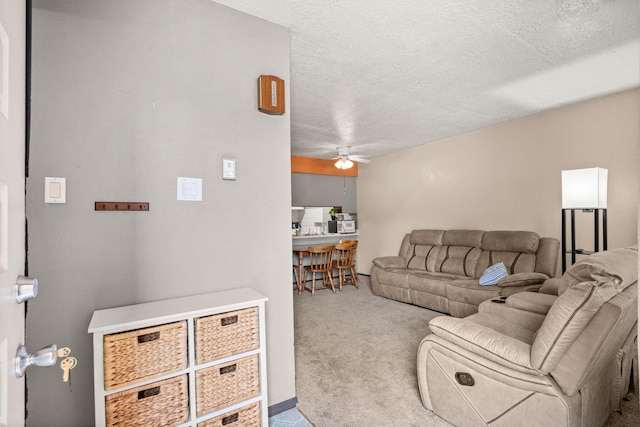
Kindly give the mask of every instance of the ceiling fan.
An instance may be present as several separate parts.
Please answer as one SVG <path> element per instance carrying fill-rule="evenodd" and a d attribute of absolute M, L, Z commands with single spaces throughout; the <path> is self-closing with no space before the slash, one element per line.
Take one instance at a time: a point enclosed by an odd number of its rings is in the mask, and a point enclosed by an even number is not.
<path fill-rule="evenodd" d="M 345 170 L 353 167 L 353 162 L 364 163 L 369 163 L 370 160 L 359 156 L 355 156 L 350 154 L 351 148 L 350 146 L 344 146 L 340 147 L 337 147 L 337 157 L 332 158 L 338 161 L 334 164 L 337 168 Z"/>

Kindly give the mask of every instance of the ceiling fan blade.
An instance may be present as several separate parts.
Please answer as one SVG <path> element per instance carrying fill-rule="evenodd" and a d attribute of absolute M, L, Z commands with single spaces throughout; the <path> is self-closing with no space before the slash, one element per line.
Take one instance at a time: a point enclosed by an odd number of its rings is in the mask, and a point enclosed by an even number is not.
<path fill-rule="evenodd" d="M 371 160 L 369 159 L 358 156 L 349 156 L 349 159 L 356 162 L 366 164 L 371 162 Z"/>

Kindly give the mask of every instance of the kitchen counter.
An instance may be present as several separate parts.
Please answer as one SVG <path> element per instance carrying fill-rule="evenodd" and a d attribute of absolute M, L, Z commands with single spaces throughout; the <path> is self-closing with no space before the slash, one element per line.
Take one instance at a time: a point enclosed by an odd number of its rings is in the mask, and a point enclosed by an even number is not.
<path fill-rule="evenodd" d="M 342 240 L 357 240 L 359 235 L 358 230 L 354 233 L 334 233 L 310 235 L 292 236 L 292 245 L 295 247 L 301 246 L 305 246 L 329 244 L 335 244 Z"/>

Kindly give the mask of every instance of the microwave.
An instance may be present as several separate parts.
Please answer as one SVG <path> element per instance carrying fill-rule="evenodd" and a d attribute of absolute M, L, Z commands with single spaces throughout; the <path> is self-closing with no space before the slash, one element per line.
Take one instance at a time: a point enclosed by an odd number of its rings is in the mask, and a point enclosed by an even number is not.
<path fill-rule="evenodd" d="M 355 220 L 340 220 L 342 221 L 337 221 L 337 232 L 340 233 L 355 233 Z"/>

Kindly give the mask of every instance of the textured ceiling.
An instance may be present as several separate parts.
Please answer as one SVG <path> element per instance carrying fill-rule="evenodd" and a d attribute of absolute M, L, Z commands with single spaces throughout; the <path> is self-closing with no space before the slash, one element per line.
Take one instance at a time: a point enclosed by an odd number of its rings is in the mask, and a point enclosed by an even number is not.
<path fill-rule="evenodd" d="M 352 153 L 371 158 L 561 106 L 640 86 L 640 2 L 636 0 L 410 0 L 395 2 L 384 0 L 216 0 L 216 2 L 290 28 L 291 34 L 291 67 L 290 96 L 292 154 L 313 157 L 331 157 L 339 146 L 352 146 Z"/>

